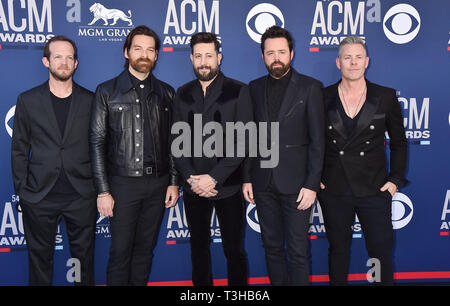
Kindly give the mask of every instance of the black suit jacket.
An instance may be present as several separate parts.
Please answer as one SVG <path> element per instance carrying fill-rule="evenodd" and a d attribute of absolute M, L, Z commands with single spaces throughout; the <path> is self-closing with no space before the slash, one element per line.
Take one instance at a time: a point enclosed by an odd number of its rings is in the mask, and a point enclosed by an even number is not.
<path fill-rule="evenodd" d="M 322 85 L 319 81 L 305 75 L 300 74 L 293 69 L 279 113 L 279 164 L 274 168 L 262 168 L 260 163 L 262 159 L 259 153 L 257 158 L 248 158 L 244 165 L 245 181 L 252 183 L 254 191 L 265 191 L 269 184 L 271 176 L 278 191 L 284 194 L 298 194 L 301 188 L 305 187 L 311 190 L 318 191 L 320 183 L 324 152 L 324 111 L 322 95 Z M 267 109 L 267 96 L 266 91 L 268 79 L 268 75 L 252 81 L 249 85 L 254 111 L 254 119 L 256 123 L 266 122 L 270 124 Z"/>
<path fill-rule="evenodd" d="M 85 198 L 91 197 L 95 195 L 91 172 L 91 167 L 89 155 L 88 134 L 90 116 L 93 93 L 74 83 L 72 93 L 72 99 L 66 125 L 64 138 L 61 135 L 52 104 L 48 82 L 20 94 L 16 105 L 13 129 L 11 162 L 12 160 L 12 171 L 15 191 L 21 198 L 32 203 L 36 203 L 42 200 L 53 187 L 59 176 L 59 172 L 64 169 L 68 179 L 77 192 Z"/>
<path fill-rule="evenodd" d="M 205 98 L 198 79 L 179 87 L 174 100 L 174 123 L 181 122 L 188 123 L 191 130 L 191 157 L 174 157 L 175 164 L 182 177 L 184 190 L 192 193 L 190 186 L 186 181 L 191 175 L 208 174 L 217 180 L 218 195 L 211 199 L 220 199 L 231 196 L 239 189 L 242 182 L 242 171 L 240 167 L 245 156 L 239 158 L 235 148 L 247 145 L 239 141 L 238 137 L 234 137 L 234 157 L 227 157 L 226 150 L 226 122 L 241 122 L 245 124 L 252 120 L 252 109 L 247 85 L 225 76 L 221 72 L 208 88 L 208 92 Z M 222 156 L 205 157 L 203 150 L 200 158 L 194 156 L 194 132 L 194 115 L 202 115 L 203 126 L 209 122 L 218 122 L 223 128 L 223 150 Z M 207 134 L 202 137 L 202 146 L 211 135 Z M 180 137 L 174 133 L 173 139 Z"/>
<path fill-rule="evenodd" d="M 354 195 L 359 197 L 376 195 L 381 187 L 388 181 L 395 183 L 399 188 L 407 183 L 405 176 L 407 157 L 407 143 L 400 105 L 397 99 L 395 90 L 372 83 L 366 80 L 367 84 L 367 96 L 354 132 L 348 139 L 341 115 L 338 110 L 339 103 L 338 88 L 339 82 L 324 89 L 324 97 L 327 115 L 326 132 L 326 151 L 322 181 L 325 185 L 328 192 L 335 194 L 342 194 L 348 185 L 342 178 L 345 177 Z M 387 173 L 387 167 L 384 144 L 386 130 L 390 138 L 389 144 L 390 150 L 390 174 Z"/>

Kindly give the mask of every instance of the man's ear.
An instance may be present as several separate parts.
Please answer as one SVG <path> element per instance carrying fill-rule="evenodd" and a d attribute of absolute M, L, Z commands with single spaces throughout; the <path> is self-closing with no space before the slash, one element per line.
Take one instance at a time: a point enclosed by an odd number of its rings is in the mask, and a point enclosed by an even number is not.
<path fill-rule="evenodd" d="M 49 68 L 49 61 L 47 57 L 43 57 L 42 60 L 43 65 L 48 68 Z"/>

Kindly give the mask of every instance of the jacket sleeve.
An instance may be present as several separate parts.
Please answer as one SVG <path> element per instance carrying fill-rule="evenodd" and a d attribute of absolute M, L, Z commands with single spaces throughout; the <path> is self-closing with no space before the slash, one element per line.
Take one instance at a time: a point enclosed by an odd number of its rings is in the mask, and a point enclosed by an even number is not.
<path fill-rule="evenodd" d="M 29 118 L 21 96 L 19 95 L 16 106 L 13 127 L 13 131 L 11 149 L 11 162 L 14 187 L 15 193 L 19 195 L 21 189 L 26 183 L 28 171 L 30 148 L 30 133 Z"/>
<path fill-rule="evenodd" d="M 217 181 L 218 185 L 222 185 L 231 174 L 244 162 L 245 156 L 248 152 L 248 144 L 246 141 L 247 137 L 235 137 L 234 157 L 225 157 L 220 160 L 210 172 L 209 175 Z M 235 123 L 242 122 L 244 125 L 248 123 L 253 120 L 253 109 L 252 105 L 249 91 L 248 86 L 243 86 L 240 91 L 237 103 L 237 107 L 235 117 Z M 239 157 L 238 152 L 240 148 L 244 148 L 246 154 L 242 157 Z M 244 179 L 247 174 L 244 173 Z"/>
<path fill-rule="evenodd" d="M 395 184 L 400 188 L 408 183 L 408 180 L 406 180 L 405 175 L 407 164 L 407 143 L 401 110 L 401 108 L 395 93 L 393 89 L 388 99 L 389 99 L 391 107 L 387 115 L 386 125 L 390 140 L 389 144 L 390 150 L 390 172 L 387 180 Z"/>
<path fill-rule="evenodd" d="M 308 101 L 307 108 L 308 122 L 309 142 L 308 151 L 307 172 L 307 176 L 303 187 L 313 190 L 317 192 L 319 189 L 325 151 L 325 115 L 322 88 L 322 83 L 316 82 L 311 86 Z"/>
<path fill-rule="evenodd" d="M 174 158 L 171 151 L 171 131 L 172 123 L 174 122 L 173 105 L 174 96 L 175 96 L 174 92 L 172 88 L 168 91 L 168 92 L 171 108 L 172 108 L 171 117 L 168 134 L 169 136 L 169 141 L 167 142 L 169 147 L 168 149 L 169 155 L 169 172 L 170 180 L 169 185 L 172 186 L 178 186 L 179 184 L 179 174 L 176 167 Z"/>
<path fill-rule="evenodd" d="M 89 140 L 91 163 L 92 167 L 93 179 L 95 187 L 98 193 L 106 192 L 110 191 L 110 189 L 107 177 L 106 163 L 108 115 L 108 107 L 106 102 L 107 100 L 106 94 L 102 92 L 101 86 L 98 86 L 96 91 L 94 100 L 92 104 L 92 107 L 90 123 Z"/>
<path fill-rule="evenodd" d="M 181 176 L 181 179 L 184 181 L 188 179 L 191 175 L 195 175 L 196 173 L 193 167 L 190 156 L 171 156 L 173 160 L 175 166 Z M 174 96 L 173 107 L 173 116 L 172 125 L 181 122 L 188 122 L 183 117 L 180 105 L 181 105 L 181 101 L 179 97 L 179 92 Z M 171 145 L 177 137 L 175 134 L 171 134 Z M 173 153 L 172 150 L 169 152 Z"/>

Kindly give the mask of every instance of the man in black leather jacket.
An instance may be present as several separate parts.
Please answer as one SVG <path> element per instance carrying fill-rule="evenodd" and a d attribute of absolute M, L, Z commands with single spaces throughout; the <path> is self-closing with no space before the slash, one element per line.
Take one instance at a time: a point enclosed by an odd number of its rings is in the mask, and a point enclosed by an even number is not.
<path fill-rule="evenodd" d="M 93 106 L 90 128 L 90 144 L 94 181 L 98 194 L 97 203 L 98 211 L 102 216 L 110 217 L 111 245 L 107 271 L 107 285 L 146 285 L 150 271 L 153 253 L 164 211 L 164 202 L 166 208 L 176 205 L 178 198 L 177 174 L 170 152 L 169 136 L 171 123 L 172 101 L 175 92 L 171 86 L 155 78 L 151 72 L 157 59 L 160 41 L 156 33 L 145 26 L 138 26 L 129 33 L 124 45 L 125 69 L 118 77 L 98 85 Z"/>

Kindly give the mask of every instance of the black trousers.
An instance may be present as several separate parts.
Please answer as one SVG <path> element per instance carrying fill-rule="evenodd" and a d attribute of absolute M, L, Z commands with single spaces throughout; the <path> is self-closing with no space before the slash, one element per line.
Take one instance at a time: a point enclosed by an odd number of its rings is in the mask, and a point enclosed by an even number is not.
<path fill-rule="evenodd" d="M 287 195 L 279 193 L 272 183 L 266 192 L 255 192 L 255 200 L 265 253 L 267 270 L 271 284 L 275 286 L 300 285 L 309 285 L 309 274 L 310 264 L 308 232 L 311 209 L 303 210 L 298 210 L 297 207 L 300 204 L 296 202 L 298 194 Z"/>
<path fill-rule="evenodd" d="M 223 247 L 225 256 L 227 261 L 228 285 L 233 286 L 246 286 L 248 274 L 247 267 L 247 256 L 244 247 L 245 213 L 245 204 L 241 192 L 238 192 L 231 196 L 223 199 L 215 200 L 211 200 L 186 192 L 183 193 L 183 198 L 187 221 L 190 232 L 190 238 L 192 269 L 192 279 L 194 286 L 213 286 L 211 263 L 210 245 L 211 239 L 210 227 L 213 208 L 214 206 L 219 222 Z"/>
<path fill-rule="evenodd" d="M 352 231 L 351 226 L 353 225 L 355 213 L 356 213 L 361 224 L 369 257 L 378 259 L 381 263 L 379 277 L 381 277 L 381 284 L 388 285 L 393 284 L 393 275 L 394 271 L 393 264 L 393 231 L 391 215 L 392 198 L 389 192 L 381 192 L 375 196 L 358 198 L 351 195 L 339 196 L 329 194 L 322 190 L 319 194 L 319 199 L 322 209 L 327 237 L 330 245 L 329 250 L 329 276 L 331 285 L 346 285 L 350 258 L 350 250 L 352 238 Z"/>
<path fill-rule="evenodd" d="M 107 271 L 107 285 L 124 285 L 143 286 L 147 285 L 153 257 L 153 250 L 156 244 L 165 206 L 164 202 L 168 184 L 168 174 L 161 177 L 152 176 L 126 177 L 113 176 L 109 178 L 111 193 L 115 201 L 112 218 L 110 218 L 111 242 Z"/>
<path fill-rule="evenodd" d="M 71 256 L 79 260 L 80 266 L 80 283 L 75 280 L 74 285 L 94 285 L 94 270 L 93 266 L 96 216 L 97 216 L 96 198 L 86 199 L 80 196 L 78 199 L 69 201 L 55 202 L 44 200 L 37 203 L 29 203 L 23 200 L 20 201 L 25 235 L 28 250 L 29 270 L 29 285 L 35 286 L 40 285 L 48 286 L 52 285 L 53 271 L 53 259 L 55 243 L 55 238 L 59 221 L 63 219 L 69 241 L 69 245 Z"/>

